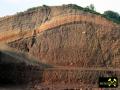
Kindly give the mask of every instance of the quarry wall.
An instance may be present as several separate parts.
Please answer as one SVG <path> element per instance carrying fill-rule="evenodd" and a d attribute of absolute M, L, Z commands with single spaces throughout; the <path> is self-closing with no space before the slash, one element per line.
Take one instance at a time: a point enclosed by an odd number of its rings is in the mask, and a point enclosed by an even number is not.
<path fill-rule="evenodd" d="M 57 16 L 52 18 L 51 20 L 46 22 L 42 24 L 36 29 L 35 28 L 36 34 L 37 34 L 43 31 L 51 29 L 56 27 L 62 25 L 74 22 L 81 22 L 79 21 L 83 22 L 87 22 L 90 23 L 90 22 L 95 24 L 104 26 L 109 27 L 114 27 L 114 24 L 111 24 L 113 23 L 106 20 L 100 16 L 93 16 L 95 18 L 91 18 L 93 17 L 88 15 L 82 15 L 78 14 L 80 15 L 74 14 L 66 14 L 68 15 Z M 5 30 L 6 31 L 1 31 L 0 36 L 0 41 L 2 42 L 6 41 L 5 42 L 15 41 L 16 40 L 24 37 L 25 38 L 33 36 L 34 30 L 25 30 L 27 29 L 21 30 L 20 29 L 16 30 L 8 29 L 7 31 Z"/>

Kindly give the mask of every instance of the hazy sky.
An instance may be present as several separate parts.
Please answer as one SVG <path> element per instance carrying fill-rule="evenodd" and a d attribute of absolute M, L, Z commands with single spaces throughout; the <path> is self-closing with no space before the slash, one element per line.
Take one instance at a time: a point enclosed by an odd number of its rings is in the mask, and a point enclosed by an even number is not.
<path fill-rule="evenodd" d="M 98 12 L 102 13 L 107 10 L 112 10 L 116 12 L 120 13 L 120 0 L 1 0 L 0 3 L 0 16 L 2 16 L 14 14 L 17 12 L 23 11 L 27 9 L 32 7 L 39 6 L 43 5 L 43 4 L 51 6 L 55 5 L 70 4 L 77 4 L 77 5 L 85 7 L 91 4 L 94 4 L 95 7 Z"/>

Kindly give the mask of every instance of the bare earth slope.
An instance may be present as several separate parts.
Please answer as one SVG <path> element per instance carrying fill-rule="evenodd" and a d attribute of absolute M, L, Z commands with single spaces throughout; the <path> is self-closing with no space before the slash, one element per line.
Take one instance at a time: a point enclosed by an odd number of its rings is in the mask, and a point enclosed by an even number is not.
<path fill-rule="evenodd" d="M 81 88 L 86 86 L 87 84 L 90 89 L 89 84 L 92 88 L 92 85 L 98 88 L 97 84 L 99 76 L 117 76 L 120 81 L 120 75 L 119 71 L 120 65 L 120 26 L 106 19 L 101 16 L 73 9 L 69 6 L 59 6 L 51 7 L 45 6 L 40 8 L 32 9 L 14 16 L 7 17 L 2 19 L 0 19 L 0 42 L 4 44 L 6 44 L 13 48 L 15 48 L 18 52 L 21 51 L 33 56 L 41 63 L 49 64 L 54 68 L 47 68 L 42 71 L 42 75 L 40 72 L 40 76 L 42 76 L 42 79 L 37 81 L 39 81 L 38 86 L 36 83 L 34 87 L 37 90 L 41 90 L 38 88 L 42 88 L 43 83 L 43 87 L 47 88 L 46 84 L 50 88 L 52 84 L 57 85 L 53 88 L 56 90 L 56 88 L 61 90 L 61 89 L 65 89 L 64 85 L 63 88 L 62 88 L 62 84 L 69 85 L 65 87 L 73 88 L 71 84 L 76 84 L 76 88 L 77 87 Z M 61 88 L 58 84 L 58 88 L 57 87 L 58 82 L 59 83 L 61 83 Z M 77 86 L 78 83 L 82 87 Z M 36 73 L 39 70 L 35 70 Z M 42 84 L 39 85 L 40 81 Z"/>
<path fill-rule="evenodd" d="M 30 37 L 26 39 L 22 39 L 14 42 L 10 45 L 12 46 L 19 49 L 24 50 L 25 48 L 25 51 L 37 57 L 38 59 L 43 61 L 44 62 L 53 64 L 58 65 L 69 65 L 83 67 L 81 66 L 89 67 L 93 66 L 112 67 L 119 67 L 119 62 L 120 56 L 119 47 L 120 41 L 119 43 L 120 33 L 120 28 L 117 26 L 113 24 L 103 20 L 103 24 L 100 18 L 98 17 L 92 17 L 96 19 L 94 19 L 88 20 L 89 16 L 84 16 L 84 18 L 80 15 L 67 15 L 69 16 L 65 18 L 67 19 L 61 19 L 65 17 L 63 17 L 55 20 L 46 22 L 46 23 L 41 25 L 36 31 L 36 36 Z"/>

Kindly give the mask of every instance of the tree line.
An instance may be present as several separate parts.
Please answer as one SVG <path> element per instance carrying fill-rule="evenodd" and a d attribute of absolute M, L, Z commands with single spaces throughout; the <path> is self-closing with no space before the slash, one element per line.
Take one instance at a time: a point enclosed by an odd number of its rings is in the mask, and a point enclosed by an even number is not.
<path fill-rule="evenodd" d="M 120 24 L 120 14 L 117 12 L 110 10 L 106 10 L 108 11 L 104 11 L 103 16 L 107 18 L 108 19 L 109 19 L 119 24 Z M 87 8 L 93 11 L 95 11 L 95 8 L 93 4 L 90 4 L 90 5 L 85 8 Z"/>

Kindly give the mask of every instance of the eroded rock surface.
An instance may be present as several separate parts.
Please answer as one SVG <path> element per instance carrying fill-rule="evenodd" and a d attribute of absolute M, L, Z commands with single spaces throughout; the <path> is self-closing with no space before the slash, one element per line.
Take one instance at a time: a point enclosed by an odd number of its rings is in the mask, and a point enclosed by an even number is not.
<path fill-rule="evenodd" d="M 5 35 L 5 37 L 1 38 L 0 36 L 0 40 L 6 41 L 4 40 L 6 39 L 10 40 L 9 41 L 8 45 L 13 48 L 15 48 L 19 51 L 21 51 L 31 55 L 35 57 L 39 62 L 48 64 L 52 66 L 51 68 L 44 68 L 43 72 L 39 74 L 40 70 L 36 70 L 36 66 L 35 69 L 30 70 L 30 68 L 26 69 L 25 73 L 24 74 L 29 76 L 28 78 L 33 76 L 33 80 L 32 78 L 30 78 L 30 81 L 34 81 L 34 77 L 36 75 L 41 78 L 38 81 L 42 82 L 42 84 L 37 82 L 38 83 L 35 83 L 33 88 L 37 89 L 35 90 L 40 90 L 40 89 L 49 84 L 48 87 L 52 87 L 51 86 L 51 83 L 55 85 L 58 83 L 62 83 L 59 85 L 66 84 L 64 85 L 71 84 L 67 86 L 65 86 L 71 88 L 69 86 L 74 83 L 75 84 L 79 84 L 83 85 L 84 88 L 86 83 L 87 85 L 92 84 L 94 87 L 94 84 L 97 85 L 98 77 L 101 76 L 117 76 L 120 81 L 119 73 L 120 63 L 120 26 L 100 16 L 71 8 L 71 6 L 67 5 L 64 6 L 60 6 L 50 7 L 46 6 L 33 9 L 29 9 L 28 11 L 12 16 L 1 18 L 0 19 L 0 31 L 2 32 L 0 35 Z M 17 78 L 21 79 L 21 76 L 17 73 L 15 79 Z M 64 15 L 68 15 L 72 13 L 74 15 L 70 17 L 69 18 Z M 12 71 L 17 72 L 17 66 Z M 21 66 L 18 65 L 18 68 L 22 69 L 22 71 L 24 71 Z M 26 32 L 28 33 L 23 35 L 23 31 L 28 31 Z M 82 18 L 76 18 L 77 15 L 79 15 Z M 36 33 L 32 33 L 30 32 L 34 32 L 35 29 Z M 58 89 L 61 88 L 58 84 Z M 18 35 L 18 31 L 22 31 L 19 33 Z M 27 39 L 25 35 L 29 35 L 27 37 Z M 29 72 L 29 71 L 34 71 L 30 73 Z M 35 71 L 38 73 L 33 73 Z M 96 68 L 93 70 L 91 69 Z M 9 37 L 6 36 L 8 35 Z M 11 41 L 14 40 L 16 41 Z M 14 67 L 15 63 L 13 66 Z M 110 67 L 112 68 L 107 68 Z M 113 69 L 116 68 L 118 69 Z"/>
<path fill-rule="evenodd" d="M 11 46 L 20 49 L 18 50 L 23 50 L 31 54 L 36 57 L 43 62 L 44 62 L 56 65 L 67 65 L 83 67 L 83 66 L 88 67 L 94 66 L 103 67 L 119 67 L 119 60 L 120 60 L 119 56 L 120 56 L 119 48 L 120 40 L 119 42 L 120 36 L 119 38 L 120 30 L 118 27 L 112 28 L 110 28 L 106 26 L 98 25 L 91 23 L 82 22 L 78 22 L 76 23 L 67 24 L 62 26 L 61 26 L 45 31 L 44 31 L 35 37 L 31 37 L 27 39 L 22 39 L 15 42 L 11 43 Z"/>
<path fill-rule="evenodd" d="M 22 15 L 24 16 L 19 17 L 21 21 L 19 22 L 22 22 L 22 18 L 23 20 L 26 15 L 30 16 L 26 18 L 31 20 L 32 19 L 38 24 L 34 24 L 36 25 L 41 24 L 36 21 L 42 21 L 42 26 L 43 25 L 48 28 L 46 32 L 46 30 L 41 32 L 40 33 L 39 35 L 35 35 L 25 39 L 24 38 L 14 42 L 10 43 L 10 47 L 11 46 L 20 50 L 27 52 L 36 57 L 42 62 L 49 63 L 55 65 L 62 65 L 62 66 L 66 65 L 70 66 L 89 67 L 115 67 L 119 67 L 120 59 L 120 30 L 119 25 L 115 25 L 115 24 L 101 17 L 101 18 L 96 15 L 88 14 L 89 13 L 84 13 L 81 11 L 76 10 L 69 8 L 71 7 L 64 6 L 62 7 L 44 7 L 33 10 L 34 12 L 33 14 L 26 12 Z M 48 27 L 51 27 L 52 23 L 49 24 L 49 22 L 53 21 L 52 17 L 59 15 L 63 16 L 64 18 L 64 14 L 68 14 L 72 12 L 72 13 L 76 15 L 77 14 L 87 14 L 90 19 L 85 19 L 84 22 L 82 17 L 80 21 L 68 23 L 54 27 L 50 28 Z M 40 19 L 33 19 L 35 16 Z M 95 22 L 90 22 L 90 20 L 95 20 Z M 61 19 L 59 19 L 56 24 L 57 24 L 59 20 L 61 24 Z M 33 21 L 29 21 L 30 24 Z M 20 15 L 16 16 L 15 17 L 15 18 L 19 16 Z M 47 18 L 45 21 L 43 19 Z M 25 23 L 24 25 L 29 25 Z M 45 23 L 48 22 L 48 25 Z M 19 20 L 17 20 L 18 24 Z M 74 19 L 73 17 L 71 20 Z M 34 11 L 37 10 L 39 11 Z M 66 20 L 62 21 L 63 22 Z M 53 25 L 55 24 L 54 22 Z"/>

